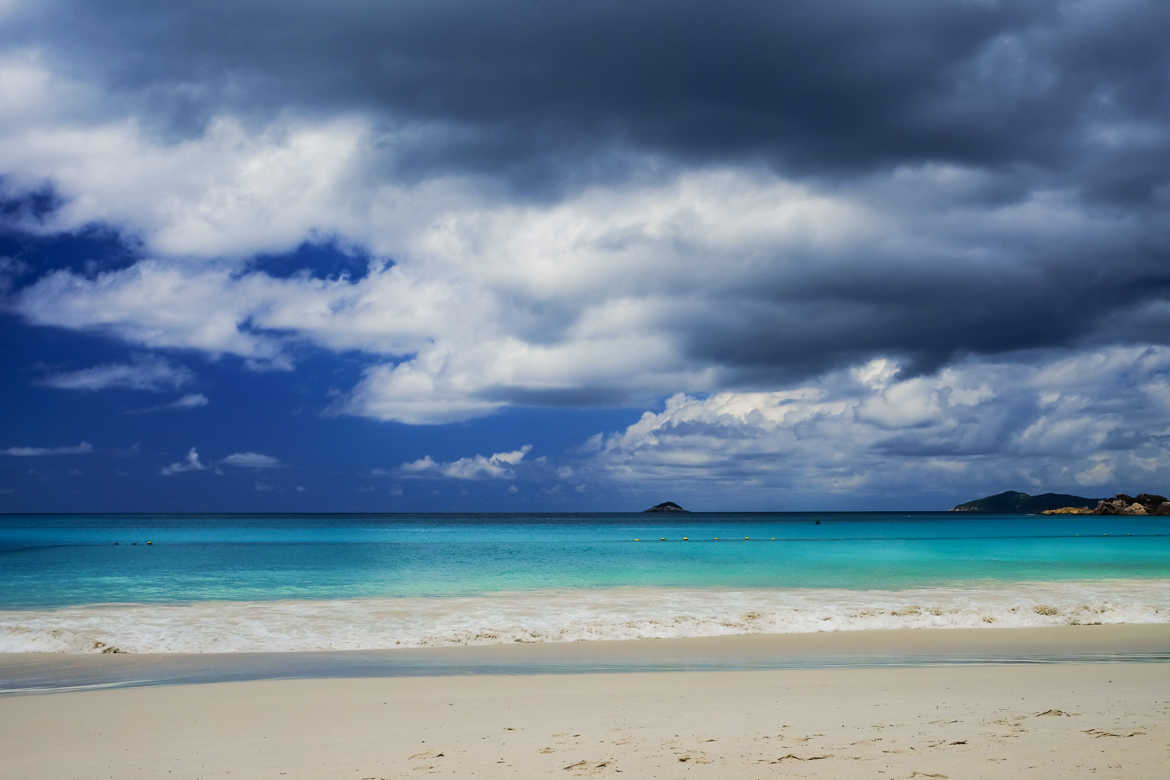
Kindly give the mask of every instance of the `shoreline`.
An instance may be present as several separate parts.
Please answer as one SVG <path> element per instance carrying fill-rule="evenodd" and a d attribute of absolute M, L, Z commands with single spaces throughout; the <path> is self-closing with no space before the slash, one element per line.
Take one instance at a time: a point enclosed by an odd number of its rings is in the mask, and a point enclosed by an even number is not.
<path fill-rule="evenodd" d="M 399 649 L 723 636 L 897 630 L 1025 628 L 1074 625 L 1170 624 L 1170 577 L 1079 580 L 969 582 L 893 589 L 822 587 L 776 588 L 621 586 L 598 588 L 498 591 L 467 595 L 188 601 L 184 602 L 120 602 L 37 608 L 0 610 L 0 653 L 23 652 L 235 653 Z"/>
<path fill-rule="evenodd" d="M 0 654 L 0 697 L 92 687 L 137 687 L 285 679 L 399 678 L 508 675 L 517 676 L 612 673 L 698 673 L 728 671 L 841 669 L 1022 664 L 1036 665 L 1099 662 L 1170 662 L 1170 624 L 1113 624 L 1109 625 L 1006 628 L 897 629 L 789 634 L 749 634 L 709 637 L 506 644 L 373 650 L 155 654 L 114 654 L 22 653 Z"/>
<path fill-rule="evenodd" d="M 740 778 L 768 776 L 948 778 L 961 777 L 1163 777 L 1170 731 L 1170 676 L 1156 663 L 1070 664 L 1030 666 L 987 665 L 940 668 L 829 669 L 521 676 L 501 675 L 414 678 L 273 680 L 60 693 L 55 695 L 0 697 L 0 745 L 8 772 L 21 777 L 211 778 L 215 777 L 384 778 L 423 774 L 456 777 L 602 776 Z"/>

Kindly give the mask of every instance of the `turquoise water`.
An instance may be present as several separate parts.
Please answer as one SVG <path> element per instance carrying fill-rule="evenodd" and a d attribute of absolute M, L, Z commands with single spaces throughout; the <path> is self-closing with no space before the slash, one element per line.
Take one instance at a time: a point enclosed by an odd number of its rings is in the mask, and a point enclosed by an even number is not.
<path fill-rule="evenodd" d="M 495 516 L 303 516 L 93 515 L 0 517 L 0 610 L 118 602 L 164 602 L 474 595 L 488 592 L 628 586 L 678 587 L 899 589 L 986 580 L 1043 581 L 1170 577 L 1170 518 L 1002 516 L 852 513 L 834 514 Z"/>
<path fill-rule="evenodd" d="M 165 515 L 0 516 L 0 652 L 281 652 L 293 650 L 352 650 L 480 644 L 875 629 L 1170 622 L 1170 518 L 875 513 L 636 515 L 285 516 Z"/>

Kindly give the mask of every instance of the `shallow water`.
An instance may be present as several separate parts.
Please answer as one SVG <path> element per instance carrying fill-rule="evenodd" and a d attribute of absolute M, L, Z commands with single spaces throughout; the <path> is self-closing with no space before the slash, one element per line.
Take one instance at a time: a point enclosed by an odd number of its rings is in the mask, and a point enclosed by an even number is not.
<path fill-rule="evenodd" d="M 275 516 L 175 515 L 37 515 L 0 517 L 0 651 L 96 652 L 111 647 L 134 652 L 191 652 L 352 649 L 817 631 L 902 627 L 957 627 L 1170 622 L 1170 518 L 875 513 L 636 515 Z"/>

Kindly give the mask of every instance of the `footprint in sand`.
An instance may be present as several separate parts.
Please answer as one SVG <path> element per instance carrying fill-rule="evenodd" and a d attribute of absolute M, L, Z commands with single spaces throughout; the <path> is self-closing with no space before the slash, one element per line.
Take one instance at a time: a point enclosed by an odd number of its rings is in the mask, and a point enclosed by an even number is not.
<path fill-rule="evenodd" d="M 423 760 L 444 757 L 444 752 L 425 751 L 417 753 L 408 756 L 408 760 Z"/>
<path fill-rule="evenodd" d="M 828 759 L 833 756 L 830 754 L 820 754 L 804 756 L 803 757 L 792 753 L 789 753 L 772 760 L 763 759 L 759 762 L 771 764 L 780 764 L 788 760 L 803 761 L 812 761 Z"/>
<path fill-rule="evenodd" d="M 581 760 L 562 767 L 562 769 L 571 772 L 576 775 L 593 775 L 602 774 L 605 770 L 614 768 L 612 759 L 606 760 L 594 763 L 589 761 Z"/>
<path fill-rule="evenodd" d="M 1128 738 L 1136 736 L 1145 735 L 1144 731 L 1132 731 L 1128 733 L 1119 733 L 1101 730 L 1094 728 L 1090 728 L 1082 732 L 1098 738 L 1106 737 L 1123 738 Z"/>
<path fill-rule="evenodd" d="M 684 752 L 675 754 L 678 762 L 683 763 L 706 764 L 712 763 L 711 759 L 703 753 L 699 752 Z"/>

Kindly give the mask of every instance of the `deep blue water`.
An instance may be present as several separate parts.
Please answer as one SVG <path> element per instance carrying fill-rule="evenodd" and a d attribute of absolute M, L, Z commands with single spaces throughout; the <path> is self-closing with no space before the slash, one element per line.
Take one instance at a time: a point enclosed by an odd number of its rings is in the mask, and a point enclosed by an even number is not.
<path fill-rule="evenodd" d="M 987 582 L 1170 578 L 1170 518 L 873 513 L 635 515 L 0 515 L 0 609 L 25 609 L 118 602 L 161 603 L 171 602 L 472 595 L 492 592 L 625 586 L 675 587 L 900 589 Z"/>

